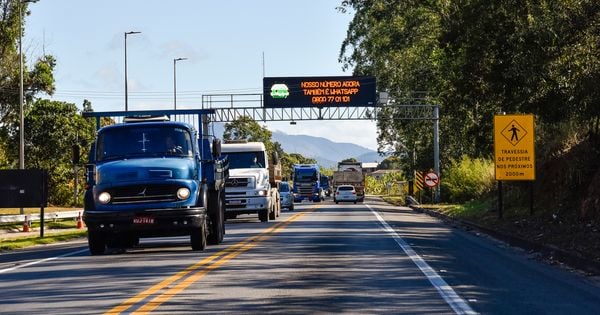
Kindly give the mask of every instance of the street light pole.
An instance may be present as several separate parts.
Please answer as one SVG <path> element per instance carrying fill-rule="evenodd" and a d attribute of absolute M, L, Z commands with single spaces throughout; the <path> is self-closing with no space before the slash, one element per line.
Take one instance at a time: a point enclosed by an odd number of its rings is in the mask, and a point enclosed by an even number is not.
<path fill-rule="evenodd" d="M 128 89 L 127 70 L 127 35 L 138 34 L 142 32 L 136 31 L 130 31 L 124 33 L 125 62 L 125 111 L 128 111 Z"/>
<path fill-rule="evenodd" d="M 174 107 L 175 111 L 177 109 L 176 94 L 176 86 L 177 88 L 176 81 L 176 65 L 177 61 L 187 60 L 187 58 L 177 58 L 173 60 L 173 75 L 174 93 Z"/>
<path fill-rule="evenodd" d="M 24 152 L 24 104 L 23 71 L 22 39 L 22 9 L 23 1 L 19 0 L 18 6 L 19 12 L 19 71 L 20 75 L 19 96 L 19 114 L 20 118 L 19 133 L 19 169 L 25 169 Z M 20 214 L 24 214 L 24 208 L 20 207 Z"/>
<path fill-rule="evenodd" d="M 20 141 L 19 148 L 19 169 L 24 169 L 24 106 L 24 99 L 23 76 L 23 66 L 22 43 L 22 8 L 23 2 L 20 0 L 18 4 L 19 8 L 19 59 L 20 57 L 19 66 L 20 78 L 19 101 L 19 108 L 20 122 L 19 131 L 20 135 L 19 137 Z"/>

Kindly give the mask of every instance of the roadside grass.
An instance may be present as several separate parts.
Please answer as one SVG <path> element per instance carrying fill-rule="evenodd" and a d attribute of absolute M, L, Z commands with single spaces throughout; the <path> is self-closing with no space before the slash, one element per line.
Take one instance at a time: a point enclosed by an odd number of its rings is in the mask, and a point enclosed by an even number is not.
<path fill-rule="evenodd" d="M 61 219 L 63 220 L 50 221 L 46 220 L 44 225 L 45 229 L 61 230 L 62 229 L 73 229 L 77 227 L 77 223 L 76 220 L 70 219 Z M 23 222 L 17 222 L 19 223 L 0 224 L 0 230 L 9 231 L 17 231 L 22 230 L 23 226 Z M 30 228 L 34 229 L 35 228 L 40 228 L 40 221 L 32 221 Z"/>
<path fill-rule="evenodd" d="M 404 205 L 405 196 L 381 196 L 381 197 L 383 200 L 396 206 L 399 206 Z"/>
<path fill-rule="evenodd" d="M 467 219 L 480 218 L 484 216 L 489 212 L 490 206 L 488 202 L 484 201 L 477 200 L 475 201 L 470 201 L 464 204 L 428 204 L 422 205 L 420 207 L 434 210 L 450 217 L 456 218 Z"/>
<path fill-rule="evenodd" d="M 59 242 L 66 241 L 78 238 L 85 237 L 87 232 L 86 230 L 77 230 L 75 231 L 71 231 L 54 233 L 44 236 L 44 238 L 40 238 L 39 236 L 32 236 L 22 237 L 11 239 L 0 239 L 0 252 L 4 251 L 8 251 L 16 249 L 28 247 L 36 245 L 45 244 L 49 244 Z"/>
<path fill-rule="evenodd" d="M 488 221 L 495 216 L 494 206 L 490 200 L 475 200 L 460 204 L 422 204 L 418 207 L 432 210 L 450 217 L 460 219 L 466 219 L 480 221 Z M 383 200 L 394 205 L 405 205 L 405 196 L 382 196 Z M 514 209 L 511 209 L 509 214 L 519 216 L 519 215 L 515 213 Z"/>
<path fill-rule="evenodd" d="M 0 225 L 0 229 L 6 233 L 13 234 L 8 237 L 3 237 L 0 234 L 0 251 L 6 251 L 43 244 L 47 244 L 70 240 L 86 236 L 87 230 L 78 230 L 76 221 L 72 219 L 63 219 L 65 220 L 50 221 L 46 221 L 44 225 L 44 231 L 46 232 L 43 238 L 40 238 L 39 235 L 25 234 L 23 236 L 17 235 L 22 229 L 22 223 L 14 224 L 6 224 Z M 40 222 L 34 221 L 31 226 L 32 229 L 39 231 L 40 226 Z"/>

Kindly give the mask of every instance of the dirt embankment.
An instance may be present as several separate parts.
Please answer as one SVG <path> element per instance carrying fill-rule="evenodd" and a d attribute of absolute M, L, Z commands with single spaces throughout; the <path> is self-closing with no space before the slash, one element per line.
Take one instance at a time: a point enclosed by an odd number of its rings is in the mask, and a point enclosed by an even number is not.
<path fill-rule="evenodd" d="M 600 137 L 591 137 L 571 147 L 568 151 L 542 162 L 538 166 L 537 179 L 534 185 L 534 212 L 531 216 L 528 211 L 529 195 L 525 185 L 521 184 L 511 206 L 522 209 L 515 211 L 507 211 L 507 216 L 502 220 L 484 220 L 485 225 L 495 224 L 495 228 L 531 241 L 547 245 L 551 245 L 585 258 L 600 262 Z"/>

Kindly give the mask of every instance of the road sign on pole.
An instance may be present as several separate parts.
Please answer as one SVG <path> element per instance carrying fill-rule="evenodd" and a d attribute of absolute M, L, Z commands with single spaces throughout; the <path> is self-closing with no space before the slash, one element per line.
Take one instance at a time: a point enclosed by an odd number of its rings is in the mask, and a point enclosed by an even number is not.
<path fill-rule="evenodd" d="M 494 138 L 495 160 L 495 176 L 496 180 L 535 180 L 535 158 L 534 145 L 535 141 L 534 132 L 534 119 L 533 115 L 496 115 L 494 118 Z"/>
<path fill-rule="evenodd" d="M 424 180 L 425 185 L 431 188 L 436 186 L 439 185 L 440 178 L 439 177 L 435 172 L 430 172 L 425 175 Z"/>

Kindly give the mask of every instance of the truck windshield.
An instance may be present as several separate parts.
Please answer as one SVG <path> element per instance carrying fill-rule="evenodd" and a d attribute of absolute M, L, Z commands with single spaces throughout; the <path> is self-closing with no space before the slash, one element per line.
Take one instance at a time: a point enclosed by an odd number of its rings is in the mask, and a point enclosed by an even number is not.
<path fill-rule="evenodd" d="M 193 147 L 190 133 L 185 129 L 172 126 L 134 126 L 128 127 L 108 129 L 99 134 L 96 146 L 96 161 L 103 161 L 116 159 L 145 157 L 193 157 Z"/>
<path fill-rule="evenodd" d="M 295 172 L 295 178 L 294 180 L 298 182 L 307 182 L 316 181 L 317 179 L 317 174 L 315 170 L 309 169 L 297 169 Z"/>
<path fill-rule="evenodd" d="M 233 169 L 246 168 L 264 168 L 266 164 L 265 163 L 265 157 L 264 152 L 231 152 L 223 153 L 223 155 L 228 157 L 229 164 L 229 168 Z"/>

